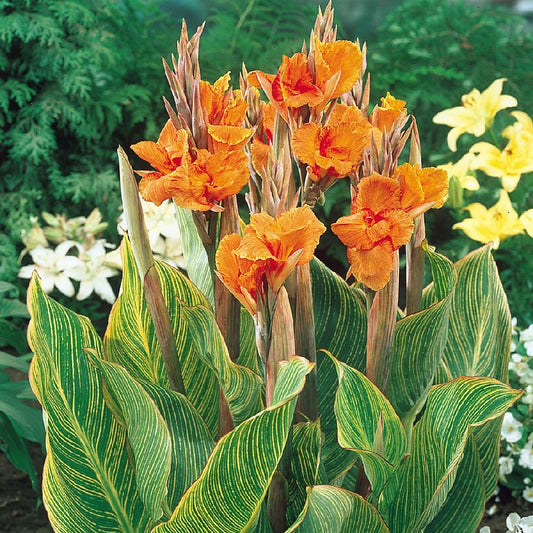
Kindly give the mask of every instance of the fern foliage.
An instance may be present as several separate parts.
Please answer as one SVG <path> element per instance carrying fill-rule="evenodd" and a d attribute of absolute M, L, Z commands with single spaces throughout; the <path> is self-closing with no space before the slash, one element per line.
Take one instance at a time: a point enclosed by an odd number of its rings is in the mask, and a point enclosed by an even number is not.
<path fill-rule="evenodd" d="M 212 0 L 204 36 L 202 40 L 201 55 L 202 78 L 212 81 L 228 71 L 232 71 L 232 78 L 236 84 L 243 62 L 252 70 L 259 69 L 268 72 L 275 72 L 280 64 L 282 55 L 289 55 L 301 50 L 303 41 L 309 39 L 309 27 L 312 27 L 319 4 L 325 6 L 327 2 L 303 0 Z"/>
<path fill-rule="evenodd" d="M 167 90 L 161 67 L 161 56 L 173 48 L 180 22 L 168 23 L 159 7 L 160 0 L 95 0 L 91 2 L 80 0 L 0 0 L 0 151 L 0 231 L 17 239 L 21 225 L 28 223 L 29 215 L 45 210 L 73 215 L 88 212 L 97 206 L 112 220 L 116 218 L 119 199 L 117 180 L 109 177 L 116 175 L 115 150 L 117 145 L 155 136 L 165 118 L 160 96 Z"/>

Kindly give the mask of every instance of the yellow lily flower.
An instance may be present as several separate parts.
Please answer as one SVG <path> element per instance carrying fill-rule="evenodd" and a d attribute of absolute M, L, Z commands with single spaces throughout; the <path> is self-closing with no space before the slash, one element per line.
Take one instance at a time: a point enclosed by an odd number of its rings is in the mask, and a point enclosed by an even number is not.
<path fill-rule="evenodd" d="M 524 141 L 532 142 L 533 136 L 533 121 L 527 113 L 520 111 L 514 111 L 509 114 L 515 118 L 516 122 L 504 129 L 502 136 L 510 140 L 524 137 Z"/>
<path fill-rule="evenodd" d="M 462 105 L 460 106 L 444 110 L 436 114 L 433 118 L 433 123 L 446 125 L 452 128 L 448 134 L 447 140 L 450 150 L 454 152 L 457 150 L 457 139 L 464 133 L 471 133 L 477 137 L 481 136 L 492 124 L 495 114 L 502 109 L 517 106 L 517 100 L 513 97 L 509 95 L 502 95 L 503 85 L 507 78 L 501 78 L 494 81 L 485 91 L 481 92 L 477 89 L 473 89 L 470 93 L 462 96 Z"/>
<path fill-rule="evenodd" d="M 478 190 L 480 186 L 475 176 L 475 173 L 472 168 L 472 164 L 475 159 L 475 155 L 471 153 L 467 153 L 455 163 L 446 163 L 448 164 L 438 166 L 438 168 L 445 170 L 450 178 L 455 177 L 458 181 L 461 187 L 461 188 L 473 191 Z"/>
<path fill-rule="evenodd" d="M 522 224 L 523 224 L 525 230 L 530 237 L 533 238 L 533 209 L 530 209 L 522 214 L 519 219 Z"/>
<path fill-rule="evenodd" d="M 479 203 L 475 203 L 470 205 L 465 208 L 469 211 L 471 217 L 453 225 L 453 229 L 460 229 L 469 237 L 474 240 L 484 243 L 494 242 L 494 248 L 498 248 L 501 241 L 508 237 L 519 234 L 524 232 L 524 225 L 519 219 L 518 215 L 512 206 L 510 199 L 506 191 L 502 190 L 498 202 L 488 209 L 483 205 Z"/>
<path fill-rule="evenodd" d="M 495 146 L 486 142 L 477 143 L 471 147 L 470 153 L 478 154 L 472 164 L 472 168 L 481 170 L 490 176 L 502 179 L 502 187 L 508 192 L 512 192 L 517 186 L 522 174 L 533 172 L 533 156 L 531 150 L 533 143 L 533 135 L 529 136 L 522 133 L 514 136 L 510 139 L 506 147 L 501 151 Z"/>
<path fill-rule="evenodd" d="M 502 136 L 510 141 L 502 152 L 496 147 L 488 143 L 478 143 L 471 147 L 470 151 L 479 154 L 472 167 L 481 170 L 490 176 L 501 178 L 503 188 L 510 193 L 515 189 L 522 174 L 533 172 L 533 154 L 531 150 L 533 143 L 533 121 L 525 112 L 515 111 L 510 114 L 515 118 L 516 122 L 504 129 Z"/>

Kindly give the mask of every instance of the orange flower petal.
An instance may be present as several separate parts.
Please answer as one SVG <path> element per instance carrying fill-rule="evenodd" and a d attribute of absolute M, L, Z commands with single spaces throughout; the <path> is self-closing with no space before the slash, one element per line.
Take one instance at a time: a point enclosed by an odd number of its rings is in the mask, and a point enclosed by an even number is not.
<path fill-rule="evenodd" d="M 393 175 L 399 182 L 401 189 L 401 207 L 407 212 L 411 212 L 416 211 L 416 216 L 433 206 L 437 208 L 442 206 L 446 197 L 448 190 L 448 177 L 446 171 L 433 167 L 421 168 L 417 165 L 412 165 L 405 163 L 396 169 Z"/>
<path fill-rule="evenodd" d="M 359 211 L 350 215 L 341 217 L 340 219 L 331 226 L 332 231 L 336 234 L 344 245 L 351 248 L 357 247 L 359 249 L 370 249 L 375 245 L 375 241 L 368 236 L 368 226 L 365 219 L 365 211 Z"/>
<path fill-rule="evenodd" d="M 316 85 L 324 91 L 327 81 L 339 72 L 340 76 L 336 85 L 330 93 L 326 95 L 328 99 L 336 98 L 350 90 L 358 79 L 359 79 L 362 65 L 362 54 L 360 49 L 355 43 L 343 40 L 323 43 L 316 39 L 315 44 L 315 55 Z"/>
<path fill-rule="evenodd" d="M 255 138 L 251 145 L 251 156 L 252 164 L 256 172 L 263 177 L 268 164 L 268 158 L 272 147 L 268 144 L 264 143 L 259 139 Z"/>
<path fill-rule="evenodd" d="M 333 110 L 327 125 L 323 127 L 316 123 L 306 124 L 296 130 L 293 135 L 293 150 L 297 157 L 303 162 L 309 165 L 308 170 L 311 177 L 314 181 L 319 181 L 326 176 L 331 177 L 341 178 L 349 174 L 359 165 L 362 160 L 364 150 L 370 147 L 370 134 L 372 127 L 361 111 L 357 107 L 338 104 Z"/>
<path fill-rule="evenodd" d="M 217 209 L 216 203 L 239 192 L 248 180 L 247 156 L 242 152 L 236 151 L 219 152 L 214 154 L 202 149 L 197 151 L 197 158 L 193 163 L 189 159 L 175 171 L 163 177 L 166 193 L 181 207 L 202 211 Z"/>
<path fill-rule="evenodd" d="M 302 53 L 296 53 L 291 57 L 283 56 L 282 60 L 282 64 L 272 82 L 272 98 L 278 102 L 282 102 L 286 107 L 300 107 L 307 104 L 311 105 L 315 105 L 319 103 L 323 100 L 323 93 L 313 82 L 312 76 L 309 70 L 307 57 Z"/>
<path fill-rule="evenodd" d="M 316 154 L 320 144 L 320 136 L 321 128 L 319 124 L 315 123 L 309 123 L 302 126 L 295 131 L 292 138 L 292 147 L 295 154 L 302 163 L 313 166 L 316 162 Z"/>
<path fill-rule="evenodd" d="M 233 94 L 233 98 L 224 109 L 223 116 L 220 124 L 231 126 L 242 126 L 246 115 L 247 107 L 246 103 L 242 97 L 240 91 L 235 91 Z"/>
<path fill-rule="evenodd" d="M 219 152 L 210 156 L 206 162 L 204 167 L 211 179 L 207 186 L 207 195 L 209 200 L 217 202 L 238 193 L 247 184 L 249 176 L 248 163 L 247 156 L 241 151 L 229 151 L 225 152 Z"/>
<path fill-rule="evenodd" d="M 188 135 L 186 130 L 177 130 L 174 126 L 170 119 L 165 125 L 159 136 L 157 143 L 150 141 L 142 141 L 131 146 L 131 149 L 140 157 L 152 165 L 155 169 L 164 174 L 171 172 L 180 165 L 183 158 L 188 151 Z"/>
<path fill-rule="evenodd" d="M 234 252 L 238 248 L 242 241 L 242 237 L 237 234 L 231 234 L 224 237 L 219 244 L 215 257 L 216 267 L 220 278 L 230 291 L 249 312 L 254 316 L 257 312 L 257 293 L 261 286 L 261 280 L 266 266 L 264 262 L 258 261 L 251 261 L 241 258 Z"/>
<path fill-rule="evenodd" d="M 376 215 L 369 210 L 365 209 L 348 216 L 342 217 L 332 225 L 332 230 L 347 247 L 363 250 L 369 250 L 386 240 L 392 244 L 393 249 L 397 249 L 408 242 L 413 230 L 413 221 L 403 210 L 385 210 Z"/>
<path fill-rule="evenodd" d="M 166 200 L 172 197 L 172 194 L 167 189 L 165 181 L 162 177 L 161 173 L 146 172 L 139 183 L 139 191 L 142 198 L 146 201 L 152 202 L 158 206 Z"/>
<path fill-rule="evenodd" d="M 382 289 L 388 282 L 393 269 L 394 256 L 394 252 L 390 243 L 386 241 L 370 250 L 357 250 L 352 248 L 348 248 L 347 255 L 350 266 L 349 274 L 352 274 L 357 280 L 375 291 Z"/>
<path fill-rule="evenodd" d="M 208 123 L 213 124 L 219 124 L 224 112 L 224 109 L 227 104 L 225 100 L 225 94 L 229 87 L 230 74 L 229 72 L 222 76 L 212 85 L 207 82 L 202 80 L 199 85 L 200 93 L 200 101 L 203 108 L 207 114 Z"/>
<path fill-rule="evenodd" d="M 256 259 L 267 261 L 267 279 L 272 288 L 276 291 L 282 285 L 294 265 L 301 265 L 310 261 L 321 235 L 326 229 L 308 206 L 292 209 L 275 218 L 265 213 L 251 214 L 250 223 L 245 229 L 243 240 L 235 253 L 240 257 L 251 260 Z"/>
<path fill-rule="evenodd" d="M 243 147 L 248 141 L 251 138 L 253 131 L 252 129 L 235 126 L 219 125 L 208 125 L 208 133 L 212 138 L 215 152 L 226 150 L 235 150 Z"/>
<path fill-rule="evenodd" d="M 400 186 L 397 180 L 375 173 L 370 176 L 362 179 L 359 184 L 355 205 L 356 209 L 368 209 L 377 214 L 386 209 L 400 209 Z"/>
<path fill-rule="evenodd" d="M 394 98 L 388 91 L 386 97 L 381 98 L 381 106 L 376 106 L 373 111 L 370 118 L 372 124 L 382 132 L 390 132 L 394 123 L 401 117 L 406 115 L 407 111 L 405 108 L 406 101 Z"/>
<path fill-rule="evenodd" d="M 165 149 L 152 141 L 142 141 L 129 147 L 142 159 L 148 162 L 156 169 L 160 172 L 164 172 L 168 171 L 168 155 Z"/>

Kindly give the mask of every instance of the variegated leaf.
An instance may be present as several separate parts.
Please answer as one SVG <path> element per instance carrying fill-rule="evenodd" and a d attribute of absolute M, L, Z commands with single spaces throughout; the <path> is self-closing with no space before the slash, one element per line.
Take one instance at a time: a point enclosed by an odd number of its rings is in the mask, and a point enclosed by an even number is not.
<path fill-rule="evenodd" d="M 445 384 L 436 386 L 430 390 L 425 410 L 421 418 L 414 427 L 411 452 L 389 479 L 381 494 L 378 507 L 390 529 L 395 533 L 411 533 L 415 531 L 421 531 L 433 520 L 444 503 L 456 478 L 457 468 L 464 451 L 468 434 L 471 427 L 480 425 L 502 414 L 520 396 L 520 392 L 512 389 L 498 381 L 489 378 L 462 377 Z"/>
<path fill-rule="evenodd" d="M 320 477 L 320 455 L 322 440 L 322 434 L 320 426 L 320 419 L 315 422 L 310 422 L 300 423 L 293 426 L 292 442 L 291 467 L 291 475 L 289 481 L 289 506 L 287 512 L 287 517 L 288 523 L 294 522 L 302 510 L 306 500 L 307 493 L 306 488 L 322 483 L 326 480 L 323 473 Z"/>
<path fill-rule="evenodd" d="M 107 360 L 121 364 L 135 379 L 167 387 L 169 383 L 152 319 L 144 298 L 144 291 L 127 238 L 125 238 L 122 245 L 123 265 L 123 277 L 121 293 L 112 310 L 104 339 L 103 349 Z M 183 302 L 187 305 L 208 305 L 207 301 L 197 288 L 184 276 L 178 270 L 163 262 L 155 262 L 161 287 L 169 312 L 185 387 L 186 396 L 196 408 L 214 436 L 218 435 L 218 425 L 219 384 L 213 371 L 197 353 L 189 333 L 189 329 L 181 314 Z"/>
<path fill-rule="evenodd" d="M 204 295 L 210 304 L 214 309 L 214 290 L 213 277 L 209 265 L 207 254 L 193 220 L 193 215 L 191 210 L 182 208 L 175 204 L 176 217 L 179 229 L 188 276 L 195 285 Z"/>
<path fill-rule="evenodd" d="M 57 532 L 71 533 L 144 532 L 149 523 L 149 518 L 138 492 L 135 475 L 128 458 L 126 443 L 127 432 L 117 421 L 105 404 L 98 370 L 90 363 L 84 350 L 89 348 L 100 354 L 101 342 L 88 319 L 63 308 L 44 293 L 35 274 L 28 291 L 28 305 L 31 316 L 29 331 L 30 344 L 35 355 L 31 367 L 30 376 L 33 390 L 47 415 L 47 455 L 43 476 L 43 498 L 51 524 Z"/>
<path fill-rule="evenodd" d="M 450 491 L 443 506 L 435 518 L 425 529 L 425 533 L 440 533 L 444 531 L 448 533 L 474 533 L 478 531 L 479 525 L 485 511 L 485 493 L 482 467 L 477 444 L 475 442 L 472 431 L 470 431 L 457 472 L 453 486 Z"/>
<path fill-rule="evenodd" d="M 391 405 L 378 388 L 360 372 L 343 363 L 336 362 L 339 384 L 335 404 L 335 411 L 338 427 L 338 441 L 341 446 L 355 451 L 361 459 L 374 494 L 379 494 L 381 490 L 394 470 L 399 464 L 407 449 L 407 438 L 403 425 Z"/>
<path fill-rule="evenodd" d="M 442 383 L 460 376 L 483 376 L 495 378 L 504 383 L 508 383 L 508 365 L 510 354 L 511 332 L 511 318 L 506 296 L 499 278 L 497 268 L 491 253 L 491 246 L 487 245 L 467 255 L 455 264 L 457 272 L 457 282 L 451 306 L 448 339 L 441 363 L 437 371 L 435 382 Z M 490 497 L 496 487 L 498 479 L 498 462 L 501 424 L 501 419 L 492 421 L 479 428 L 474 429 L 475 441 L 479 448 L 485 482 L 486 500 Z M 432 289 L 424 298 L 434 301 L 435 295 Z"/>
<path fill-rule="evenodd" d="M 310 264 L 315 322 L 316 348 L 327 350 L 340 360 L 357 369 L 364 370 L 366 363 L 366 331 L 367 325 L 365 305 L 359 295 L 355 292 L 337 275 L 315 258 Z M 337 426 L 333 409 L 337 384 L 337 376 L 335 367 L 329 357 L 319 354 L 317 356 L 317 373 L 318 407 L 322 430 L 325 435 L 321 461 L 330 482 L 343 476 L 346 471 L 350 469 L 356 459 L 353 453 L 339 447 L 337 440 Z"/>
<path fill-rule="evenodd" d="M 344 489 L 332 486 L 316 486 L 309 489 L 305 506 L 298 520 L 288 529 L 286 533 L 389 533 L 388 529 L 376 508 L 366 501 L 359 495 Z"/>
<path fill-rule="evenodd" d="M 402 420 L 412 422 L 424 403 L 441 359 L 447 339 L 449 315 L 455 281 L 455 273 L 452 263 L 443 256 L 426 247 L 425 251 L 431 265 L 434 280 L 432 289 L 438 298 L 436 302 L 421 311 L 402 318 L 396 324 L 388 383 L 387 397 Z"/>
<path fill-rule="evenodd" d="M 148 512 L 153 520 L 158 521 L 168 509 L 167 495 L 168 491 L 167 485 L 171 466 L 171 439 L 166 423 L 153 401 L 140 384 L 133 379 L 125 369 L 116 364 L 104 361 L 92 351 L 89 354 L 90 360 L 103 374 L 105 381 L 105 392 L 111 396 L 111 406 L 113 411 L 127 431 L 129 445 L 131 449 L 134 461 L 138 490 Z"/>
<path fill-rule="evenodd" d="M 217 531 L 227 533 L 253 531 L 258 523 L 262 503 L 274 472 L 281 457 L 292 422 L 297 396 L 303 388 L 305 377 L 312 367 L 305 359 L 294 357 L 280 367 L 276 389 L 274 395 L 276 403 L 242 424 L 222 438 L 217 444 L 201 476 L 184 495 L 169 521 L 156 527 L 153 533 L 211 533 Z"/>

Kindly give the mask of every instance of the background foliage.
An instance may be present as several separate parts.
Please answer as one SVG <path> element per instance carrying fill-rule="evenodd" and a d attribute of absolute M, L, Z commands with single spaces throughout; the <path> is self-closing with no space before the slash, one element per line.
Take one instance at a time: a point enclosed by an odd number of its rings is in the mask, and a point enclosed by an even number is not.
<path fill-rule="evenodd" d="M 250 67 L 274 73 L 282 52 L 289 54 L 300 49 L 320 2 L 248 0 L 184 2 L 156 0 L 99 0 L 89 5 L 78 0 L 0 0 L 0 74 L 3 81 L 0 93 L 0 279 L 14 282 L 18 268 L 17 253 L 21 251 L 20 230 L 30 225 L 29 217 L 44 210 L 84 216 L 97 206 L 110 223 L 106 239 L 117 242 L 114 226 L 119 202 L 115 146 L 155 138 L 166 116 L 159 96 L 168 93 L 159 60 L 174 51 L 181 17 L 185 15 L 191 32 L 207 17 L 200 57 L 204 78 L 212 81 L 230 69 L 235 86 L 243 60 Z M 366 38 L 370 50 L 368 70 L 372 74 L 373 103 L 388 91 L 408 101 L 409 110 L 416 115 L 423 142 L 425 165 L 447 162 L 446 130 L 430 121 L 437 111 L 458 104 L 461 95 L 475 87 L 486 88 L 495 77 L 508 77 L 507 91 L 518 98 L 522 111 L 532 112 L 533 96 L 528 89 L 533 83 L 533 37 L 524 19 L 491 4 L 449 0 L 411 0 L 395 3 L 381 1 L 370 19 L 363 7 L 340 1 L 336 3 L 340 38 Z M 531 286 L 515 283 L 516 278 L 530 283 L 531 264 L 516 257 L 527 257 L 528 237 L 517 237 L 497 255 L 514 314 L 527 313 L 529 306 L 518 303 L 524 292 L 533 292 Z M 429 236 L 438 248 L 455 260 L 476 245 L 450 228 L 460 215 L 444 208 L 428 217 Z M 349 189 L 340 185 L 329 192 L 321 215 L 332 221 L 347 212 Z M 346 270 L 346 259 L 339 241 L 329 234 L 323 240 L 318 255 L 340 273 Z M 531 192 L 524 189 L 522 211 L 531 206 Z M 226 53 L 219 54 L 222 42 Z"/>
<path fill-rule="evenodd" d="M 77 1 L 35 0 L 1 0 L 0 5 L 0 71 L 3 82 L 0 88 L 0 193 L 0 230 L 16 242 L 24 225 L 29 225 L 29 215 L 43 211 L 89 213 L 96 205 L 110 220 L 116 220 L 119 200 L 114 151 L 117 145 L 142 137 L 155 135 L 164 117 L 160 99 L 166 87 L 161 75 L 160 58 L 164 51 L 172 50 L 178 24 L 164 24 L 159 0 L 135 1 L 98 0 L 89 4 Z M 7 278 L 13 273 L 13 265 L 3 262 L 0 277 Z M 0 244 L 7 251 L 11 251 L 5 236 Z"/>

